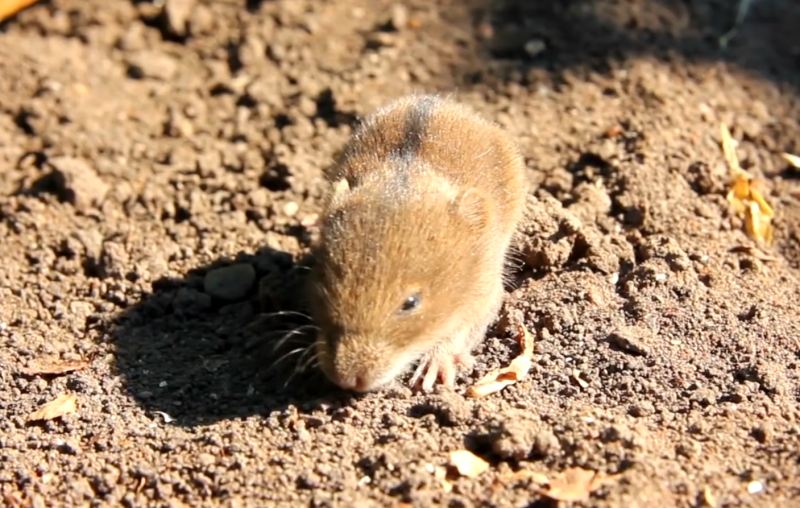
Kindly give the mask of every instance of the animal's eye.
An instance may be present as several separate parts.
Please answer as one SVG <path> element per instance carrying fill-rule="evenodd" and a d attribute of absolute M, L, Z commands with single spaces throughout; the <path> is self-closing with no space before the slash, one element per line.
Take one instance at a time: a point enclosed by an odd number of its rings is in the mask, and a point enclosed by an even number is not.
<path fill-rule="evenodd" d="M 404 301 L 400 309 L 401 313 L 407 313 L 412 311 L 418 308 L 421 302 L 421 297 L 420 293 L 415 293 L 408 296 Z"/>

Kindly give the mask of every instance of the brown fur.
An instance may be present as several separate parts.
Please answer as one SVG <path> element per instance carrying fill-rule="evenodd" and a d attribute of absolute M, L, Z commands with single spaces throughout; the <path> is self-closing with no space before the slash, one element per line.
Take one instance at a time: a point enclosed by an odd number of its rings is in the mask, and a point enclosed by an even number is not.
<path fill-rule="evenodd" d="M 445 384 L 453 384 L 455 362 L 468 363 L 469 353 L 496 316 L 503 299 L 502 277 L 508 246 L 522 215 L 527 189 L 522 158 L 509 135 L 464 106 L 434 96 L 408 96 L 383 107 L 359 126 L 337 165 L 326 175 L 332 187 L 323 215 L 321 241 L 316 250 L 316 263 L 310 292 L 312 313 L 321 330 L 316 347 L 323 372 L 344 388 L 367 390 L 380 387 L 422 358 L 415 381 L 427 370 L 422 385 L 429 390 L 438 375 Z M 422 299 L 417 311 L 404 313 L 400 309 L 407 297 L 418 292 Z"/>

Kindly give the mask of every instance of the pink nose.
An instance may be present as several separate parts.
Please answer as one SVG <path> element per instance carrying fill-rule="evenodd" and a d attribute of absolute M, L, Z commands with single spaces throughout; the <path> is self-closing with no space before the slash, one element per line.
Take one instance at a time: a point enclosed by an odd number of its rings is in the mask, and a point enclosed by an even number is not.
<path fill-rule="evenodd" d="M 368 378 L 365 374 L 361 373 L 353 376 L 342 377 L 338 377 L 337 384 L 341 387 L 347 390 L 351 390 L 359 392 L 365 391 L 369 387 Z"/>

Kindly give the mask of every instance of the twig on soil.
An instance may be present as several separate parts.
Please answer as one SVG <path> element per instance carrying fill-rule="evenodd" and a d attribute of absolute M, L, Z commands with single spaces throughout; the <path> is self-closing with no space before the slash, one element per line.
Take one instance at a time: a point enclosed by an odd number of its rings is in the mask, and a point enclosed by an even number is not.
<path fill-rule="evenodd" d="M 0 0 L 0 22 L 1 22 L 13 16 L 19 12 L 37 2 L 39 0 Z"/>

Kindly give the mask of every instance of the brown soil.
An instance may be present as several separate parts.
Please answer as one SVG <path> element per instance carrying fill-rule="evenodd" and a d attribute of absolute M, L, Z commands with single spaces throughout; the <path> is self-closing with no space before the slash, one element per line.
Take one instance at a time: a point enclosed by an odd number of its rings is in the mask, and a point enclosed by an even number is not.
<path fill-rule="evenodd" d="M 777 154 L 800 151 L 800 5 L 789 0 L 756 2 L 727 50 L 716 43 L 735 17 L 736 3 L 713 0 L 603 1 L 375 0 L 167 1 L 168 14 L 151 2 L 55 0 L 38 4 L 3 25 L 0 35 L 0 322 L 0 498 L 6 506 L 399 506 L 500 507 L 554 506 L 539 493 L 541 477 L 512 473 L 530 470 L 552 478 L 573 465 L 614 476 L 577 507 L 800 506 L 800 291 L 800 208 L 797 175 Z M 469 383 L 518 353 L 506 326 L 498 326 L 481 347 L 477 367 L 461 376 L 456 390 L 416 395 L 401 384 L 364 397 L 349 397 L 281 355 L 303 345 L 302 330 L 274 348 L 286 332 L 308 323 L 274 312 L 296 309 L 321 191 L 321 174 L 360 116 L 396 96 L 414 90 L 454 92 L 519 137 L 537 193 L 521 245 L 524 262 L 508 300 L 505 323 L 521 320 L 537 335 L 534 369 L 525 381 L 479 401 L 462 396 Z M 753 247 L 725 199 L 728 173 L 719 148 L 719 125 L 730 124 L 743 166 L 766 179 L 777 214 L 775 244 L 760 256 Z M 449 490 L 436 473 L 451 451 L 464 448 L 488 460 L 492 467 L 476 478 L 451 478 Z M 46 422 L 29 421 L 28 414 L 64 392 L 77 395 L 77 411 Z M 90 359 L 88 367 L 58 374 L 37 373 L 43 362 Z"/>

